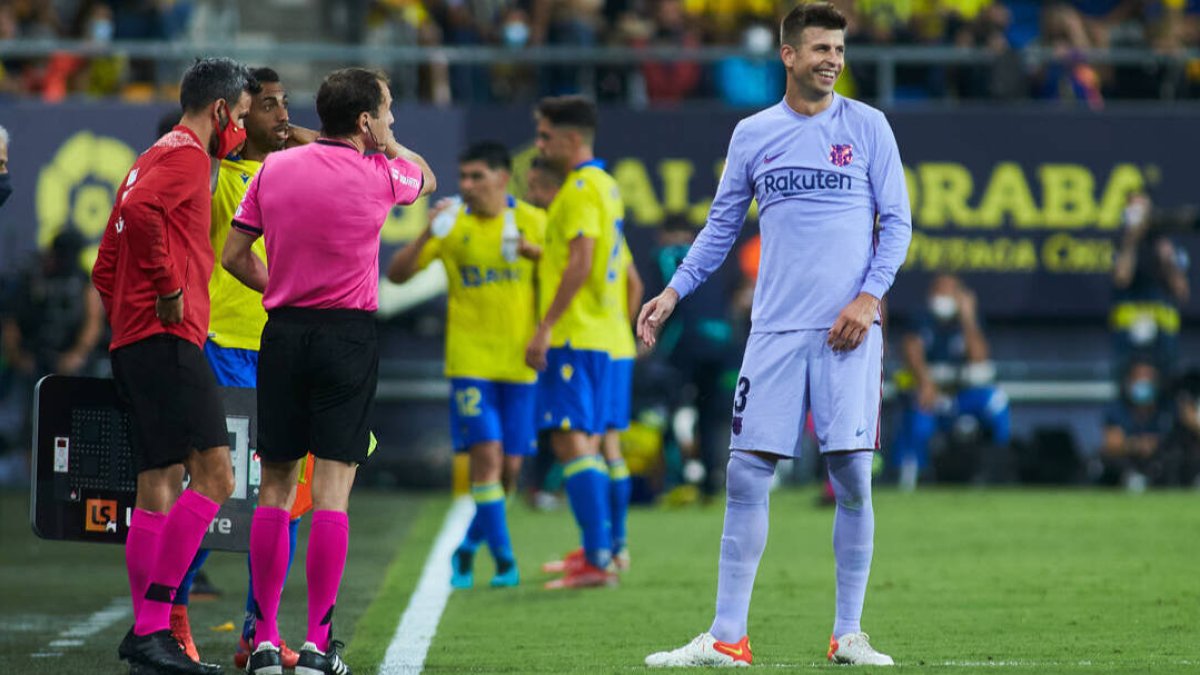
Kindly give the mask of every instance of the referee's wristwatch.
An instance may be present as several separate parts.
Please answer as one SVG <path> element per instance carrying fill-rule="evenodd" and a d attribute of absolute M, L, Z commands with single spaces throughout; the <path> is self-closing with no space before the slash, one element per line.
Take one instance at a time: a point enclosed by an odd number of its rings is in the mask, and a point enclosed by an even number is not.
<path fill-rule="evenodd" d="M 175 292 L 169 295 L 162 296 L 158 296 L 158 299 L 164 301 L 172 301 L 178 299 L 182 296 L 183 292 L 182 287 Z"/>

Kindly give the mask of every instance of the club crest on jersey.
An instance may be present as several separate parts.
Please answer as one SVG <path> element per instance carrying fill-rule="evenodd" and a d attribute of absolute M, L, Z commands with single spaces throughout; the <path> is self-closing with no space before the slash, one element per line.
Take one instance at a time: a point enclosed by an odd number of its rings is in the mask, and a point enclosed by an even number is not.
<path fill-rule="evenodd" d="M 850 164 L 853 158 L 852 145 L 848 144 L 833 144 L 831 147 L 830 160 L 835 166 L 844 167 Z"/>

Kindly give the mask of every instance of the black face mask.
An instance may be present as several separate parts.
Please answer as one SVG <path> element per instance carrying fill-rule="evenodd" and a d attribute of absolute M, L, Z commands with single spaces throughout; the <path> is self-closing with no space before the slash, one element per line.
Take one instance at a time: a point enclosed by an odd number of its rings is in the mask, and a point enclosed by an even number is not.
<path fill-rule="evenodd" d="M 7 201 L 13 190 L 10 178 L 10 174 L 6 173 L 0 175 L 0 207 Z"/>

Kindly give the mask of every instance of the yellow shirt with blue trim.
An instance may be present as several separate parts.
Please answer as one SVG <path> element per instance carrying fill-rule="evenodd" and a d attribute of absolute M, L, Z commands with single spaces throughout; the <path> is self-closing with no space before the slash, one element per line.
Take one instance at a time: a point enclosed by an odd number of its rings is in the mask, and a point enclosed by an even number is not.
<path fill-rule="evenodd" d="M 611 314 L 619 310 L 620 299 L 625 293 L 624 284 L 618 286 L 619 272 L 623 270 L 621 253 L 624 242 L 623 229 L 625 209 L 617 184 L 597 159 L 577 166 L 568 176 L 549 208 L 546 229 L 546 241 L 539 269 L 539 316 L 545 316 L 555 296 L 569 259 L 571 241 L 580 235 L 595 240 L 592 266 L 584 283 L 552 330 L 550 347 L 561 347 L 568 344 L 575 349 L 610 351 L 612 321 Z"/>
<path fill-rule="evenodd" d="M 622 241 L 620 257 L 617 270 L 617 278 L 615 283 L 618 295 L 614 311 L 610 313 L 611 328 L 608 334 L 609 345 L 607 351 L 613 359 L 631 359 L 637 357 L 636 344 L 632 327 L 632 323 L 629 318 L 629 304 L 627 288 L 628 280 L 628 267 L 634 260 L 626 242 Z"/>
<path fill-rule="evenodd" d="M 218 263 L 214 267 L 209 283 L 210 308 L 209 338 L 220 347 L 258 351 L 267 315 L 262 303 L 262 294 L 250 289 L 235 278 Z M 210 237 L 215 257 L 219 260 L 229 233 L 234 213 L 244 197 L 251 180 L 262 166 L 261 162 L 235 158 L 227 158 L 221 161 L 212 203 Z M 266 253 L 264 239 L 260 237 L 252 245 L 252 251 L 266 264 Z"/>
<path fill-rule="evenodd" d="M 417 258 L 422 269 L 435 259 L 440 259 L 445 267 L 448 281 L 448 301 L 445 358 L 445 376 L 517 383 L 534 383 L 537 373 L 524 364 L 525 350 L 536 328 L 535 273 L 536 263 L 522 257 L 511 263 L 503 257 L 502 247 L 506 213 L 511 213 L 518 230 L 526 241 L 540 246 L 544 240 L 546 213 L 532 205 L 510 197 L 506 212 L 485 220 L 461 205 L 453 227 L 444 237 L 428 241 Z"/>

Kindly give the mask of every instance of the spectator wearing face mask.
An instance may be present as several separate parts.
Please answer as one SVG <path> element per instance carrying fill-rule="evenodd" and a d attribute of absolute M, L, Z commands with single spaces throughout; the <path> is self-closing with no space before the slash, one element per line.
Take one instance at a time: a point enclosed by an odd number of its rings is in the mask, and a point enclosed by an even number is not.
<path fill-rule="evenodd" d="M 903 394 L 905 411 L 895 450 L 902 488 L 914 489 L 919 471 L 928 464 L 930 443 L 936 433 L 972 434 L 989 440 L 994 448 L 1006 447 L 1010 438 L 1009 402 L 1007 396 L 993 384 L 994 368 L 989 359 L 989 348 L 980 323 L 975 294 L 953 275 L 943 274 L 935 278 L 929 289 L 927 310 L 917 319 L 903 339 L 902 353 L 907 368 L 896 377 Z"/>
<path fill-rule="evenodd" d="M 1165 455 L 1159 449 L 1172 425 L 1170 412 L 1163 404 L 1163 398 L 1160 394 L 1160 373 L 1153 363 L 1146 361 L 1135 361 L 1129 368 L 1123 382 L 1119 398 L 1105 414 L 1102 444 L 1095 472 L 1101 484 L 1123 486 L 1131 491 L 1140 492 L 1148 485 L 1161 485 L 1167 483 L 1171 475 Z"/>
<path fill-rule="evenodd" d="M 732 107 L 749 108 L 762 108 L 777 102 L 782 95 L 784 88 L 784 70 L 774 55 L 777 45 L 777 37 L 772 28 L 763 23 L 753 23 L 744 30 L 741 37 L 741 45 L 753 57 L 737 56 L 724 59 L 716 63 L 715 78 L 720 97 L 724 103 Z"/>

